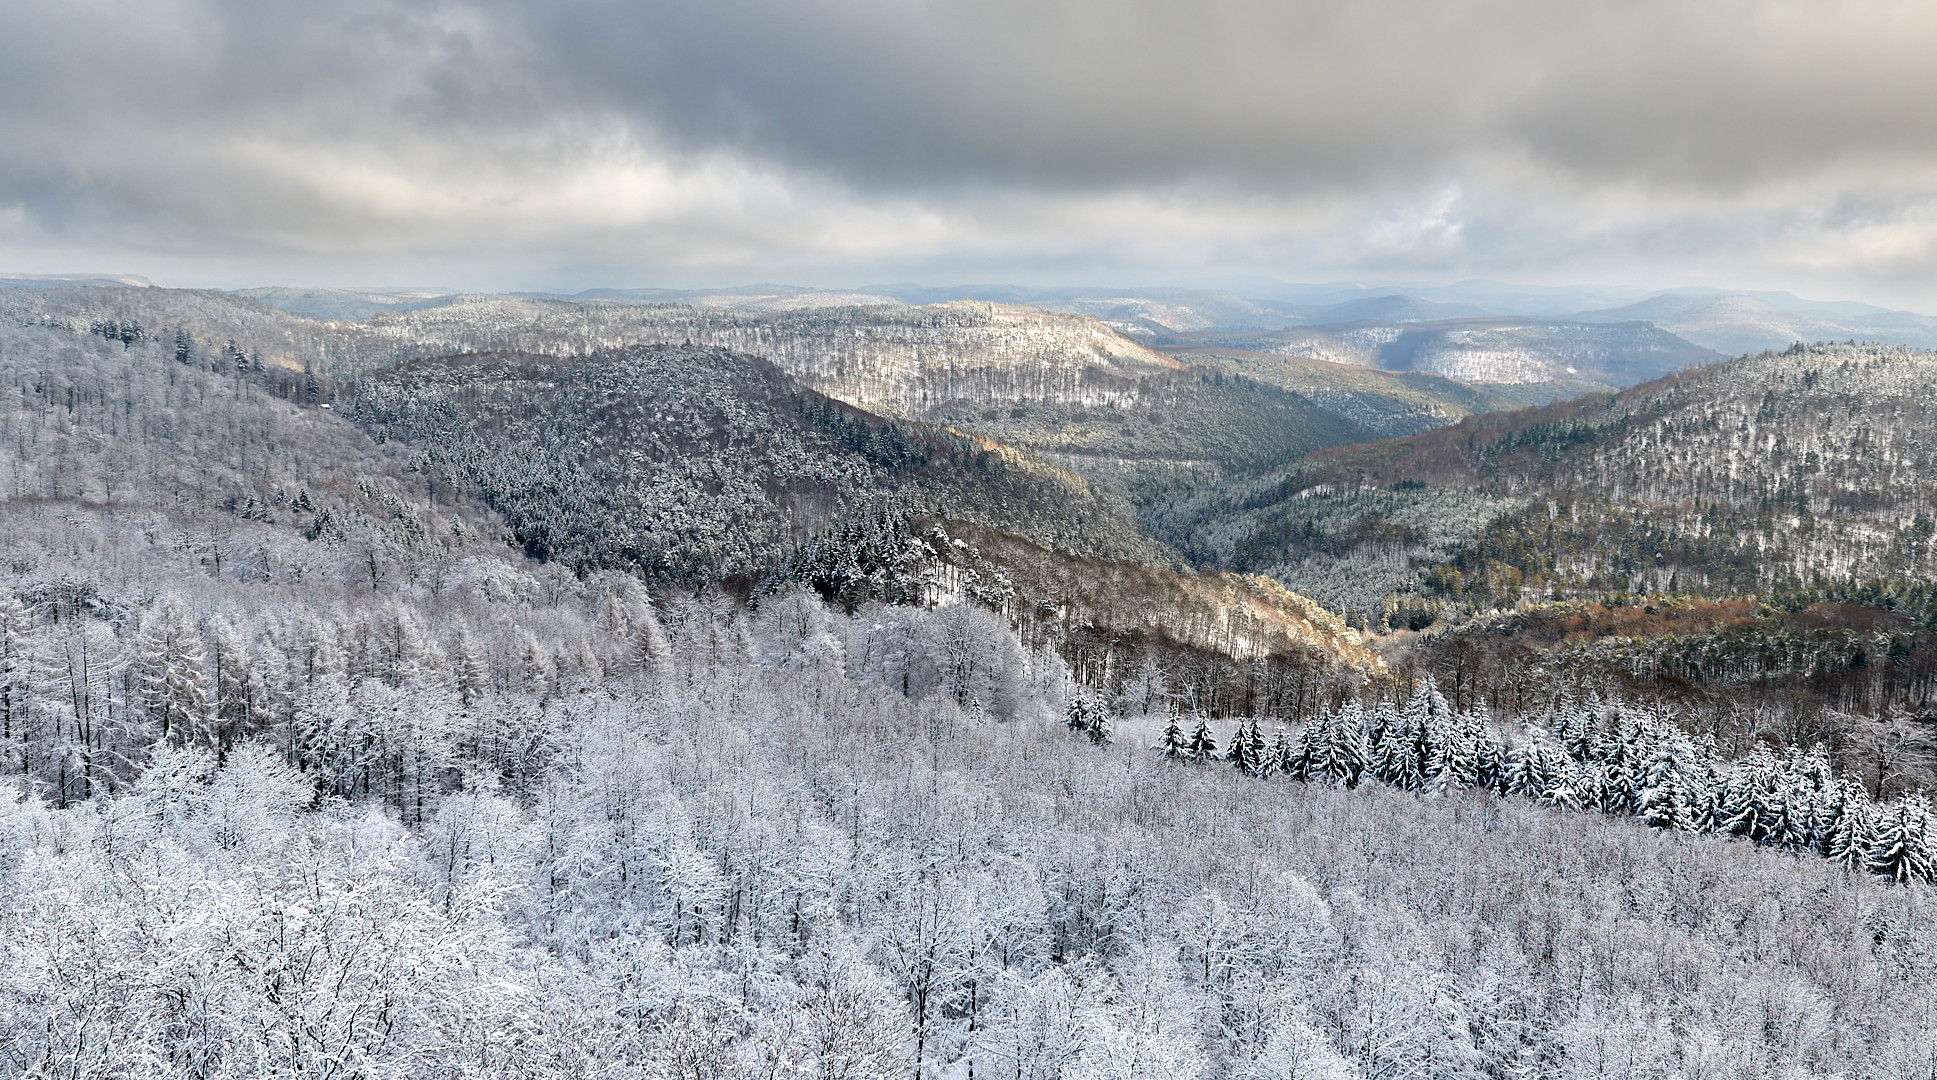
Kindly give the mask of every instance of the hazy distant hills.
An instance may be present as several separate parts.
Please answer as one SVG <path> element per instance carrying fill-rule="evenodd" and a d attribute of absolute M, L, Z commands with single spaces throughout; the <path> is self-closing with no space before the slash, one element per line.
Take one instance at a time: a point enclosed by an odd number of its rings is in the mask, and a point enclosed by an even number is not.
<path fill-rule="evenodd" d="M 403 311 L 439 303 L 449 290 L 308 289 L 279 287 L 243 289 L 234 295 L 244 296 L 297 316 L 321 322 L 359 322 L 383 311 Z"/>
<path fill-rule="evenodd" d="M 442 319 L 410 320 L 389 333 L 438 328 L 475 339 L 482 319 L 500 338 L 516 324 L 549 326 L 571 321 L 515 305 L 565 304 L 572 312 L 615 309 L 580 321 L 621 332 L 602 336 L 599 347 L 624 344 L 624 326 L 663 331 L 672 320 L 642 312 L 673 307 L 713 313 L 715 321 L 872 308 L 888 324 L 905 318 L 888 312 L 969 301 L 1083 317 L 1138 341 L 1167 348 L 1215 347 L 1277 353 L 1396 371 L 1431 371 L 1468 383 L 1548 384 L 1548 400 L 1589 389 L 1624 387 L 1692 364 L 1804 342 L 1853 340 L 1937 347 L 1937 318 L 1858 303 L 1805 301 L 1785 293 L 1684 289 L 1650 293 L 1630 289 L 1540 288 L 1471 282 L 1448 286 L 1285 285 L 1263 281 L 1247 292 L 1205 289 L 875 285 L 840 292 L 767 284 L 715 290 L 597 289 L 569 296 L 459 297 L 423 290 L 252 289 L 241 294 L 307 319 L 350 323 L 423 310 L 450 309 Z"/>
<path fill-rule="evenodd" d="M 1164 348 L 1216 347 L 1285 354 L 1401 372 L 1431 372 L 1469 384 L 1550 385 L 1556 398 L 1593 389 L 1632 385 L 1691 365 L 1721 359 L 1721 354 L 1693 344 L 1644 321 L 1585 323 L 1576 321 L 1485 318 L 1464 318 L 1408 323 L 1363 322 L 1312 326 L 1246 336 L 1215 332 L 1154 338 Z"/>
<path fill-rule="evenodd" d="M 1646 320 L 1689 341 L 1728 354 L 1739 354 L 1784 348 L 1796 342 L 1855 341 L 1937 348 L 1937 318 L 1854 303 L 1825 303 L 1804 301 L 1785 293 L 1724 293 L 1707 290 L 1691 290 L 1659 295 L 1628 306 L 1577 315 L 1582 322 L 1612 322 Z"/>

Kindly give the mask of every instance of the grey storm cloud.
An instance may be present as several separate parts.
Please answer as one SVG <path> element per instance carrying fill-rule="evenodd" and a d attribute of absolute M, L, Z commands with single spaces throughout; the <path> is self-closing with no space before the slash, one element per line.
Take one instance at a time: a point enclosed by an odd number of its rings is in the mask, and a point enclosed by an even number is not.
<path fill-rule="evenodd" d="M 731 1 L 653 6 L 590 1 L 523 15 L 523 32 L 576 100 L 625 111 L 701 145 L 723 140 L 870 183 L 936 183 L 962 179 L 1083 185 L 1162 180 L 1190 174 L 1234 175 L 1256 182 L 1359 182 L 1370 176 L 1424 171 L 1473 152 L 1514 152 L 1583 176 L 1705 186 L 1752 183 L 1858 157 L 1888 160 L 1937 154 L 1937 68 L 1927 62 L 1937 23 L 1929 6 L 1823 4 L 1385 0 L 1322 4 L 1248 0 L 790 4 Z"/>
<path fill-rule="evenodd" d="M 791 0 L 296 3 L 271 0 L 0 2 L 0 254 L 62 251 L 491 252 L 601 265 L 751 265 L 822 260 L 1072 258 L 1135 226 L 1134 258 L 1271 261 L 1292 248 L 1337 265 L 1499 268 L 1554 258 L 1553 245 L 1608 251 L 1632 233 L 1808 268 L 1885 267 L 1877 274 L 1925 274 L 1937 258 L 1937 7 L 1915 4 L 1497 0 L 1364 0 L 1355 3 L 1111 0 Z"/>

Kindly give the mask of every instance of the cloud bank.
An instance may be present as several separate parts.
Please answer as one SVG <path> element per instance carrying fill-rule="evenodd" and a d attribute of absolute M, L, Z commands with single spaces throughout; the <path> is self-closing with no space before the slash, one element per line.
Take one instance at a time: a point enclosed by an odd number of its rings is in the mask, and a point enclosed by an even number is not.
<path fill-rule="evenodd" d="M 564 0 L 549 4 L 356 0 L 345 3 L 75 0 L 62 5 L 0 1 L 0 264 L 17 271 L 109 269 L 233 282 L 391 280 L 428 275 L 470 288 L 721 282 L 765 275 L 848 283 L 895 276 L 1197 280 L 1244 276 L 1496 277 L 1801 287 L 1937 306 L 1937 65 L 1937 8 L 1913 3 L 1394 0 L 1335 3 L 1115 0 L 827 0 Z"/>

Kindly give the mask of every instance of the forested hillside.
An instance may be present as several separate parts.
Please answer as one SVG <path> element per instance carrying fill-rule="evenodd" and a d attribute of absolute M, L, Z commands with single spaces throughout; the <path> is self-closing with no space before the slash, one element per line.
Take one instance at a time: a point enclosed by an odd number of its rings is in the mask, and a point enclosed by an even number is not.
<path fill-rule="evenodd" d="M 1824 588 L 1881 578 L 1926 578 L 1937 565 L 1930 539 L 1937 489 L 1927 437 L 1937 354 L 1877 346 L 1818 346 L 1709 366 L 1627 391 L 1527 411 L 1482 415 L 1415 438 L 1322 453 L 1219 503 L 1261 522 L 1250 530 L 1207 505 L 1184 515 L 1203 522 L 1204 548 L 1240 565 L 1278 549 L 1262 521 L 1296 503 L 1328 505 L 1380 488 L 1409 491 L 1411 503 L 1453 506 L 1477 496 L 1511 501 L 1525 512 L 1462 515 L 1472 545 L 1453 595 L 1511 603 L 1530 590 L 1580 596 L 1681 591 L 1719 594 Z"/>
<path fill-rule="evenodd" d="M 290 305 L 305 311 L 373 310 L 368 321 L 317 323 L 236 294 L 133 288 L 25 290 L 0 298 L 0 314 L 63 327 L 134 324 L 147 334 L 184 335 L 202 347 L 234 348 L 263 362 L 342 381 L 416 361 L 455 354 L 504 352 L 564 359 L 641 345 L 713 346 L 766 360 L 805 387 L 878 415 L 945 425 L 1053 456 L 1058 463 L 1147 503 L 1179 488 L 1275 465 L 1317 448 L 1374 437 L 1355 420 L 1296 391 L 1230 370 L 1194 370 L 1083 316 L 994 304 L 954 303 L 912 308 L 890 302 L 843 304 L 839 295 L 794 297 L 797 302 L 757 306 L 468 296 L 408 299 L 377 306 L 350 293 Z"/>
<path fill-rule="evenodd" d="M 754 579 L 784 551 L 821 533 L 833 519 L 876 496 L 903 495 L 1080 553 L 1115 558 L 1165 558 L 1129 519 L 1127 505 L 1082 480 L 1003 448 L 920 425 L 884 420 L 802 388 L 766 362 L 712 348 L 637 347 L 563 361 L 525 355 L 470 356 L 411 364 L 362 380 L 350 416 L 379 438 L 410 441 L 432 468 L 477 491 L 502 512 L 528 553 L 580 569 L 630 567 L 655 578 L 697 586 L 735 576 Z"/>
<path fill-rule="evenodd" d="M 346 383 L 120 317 L 0 328 L 0 1074 L 108 1077 L 142 1073 L 1259 1080 L 1272 1077 L 1915 1076 L 1937 1069 L 1931 837 L 1913 730 L 1869 746 L 1784 712 L 1764 726 L 1710 724 L 1710 715 L 1592 697 L 1543 670 L 1559 647 L 1607 649 L 1622 617 L 1584 606 L 1577 625 L 1537 608 L 1432 630 L 1381 656 L 1339 616 L 1265 578 L 1119 559 L 1104 544 L 1146 544 L 1118 501 L 1022 452 L 913 421 L 877 417 L 799 385 L 771 363 L 700 345 L 626 347 L 570 358 L 499 353 L 408 362 Z M 1523 521 L 1534 496 L 1610 475 L 1629 514 L 1677 482 L 1741 492 L 1771 447 L 1714 370 L 1631 394 L 1330 454 L 1297 471 L 1266 474 L 1232 520 L 1257 524 L 1278 507 L 1324 505 L 1342 536 L 1334 566 L 1386 544 L 1393 575 L 1430 552 L 1414 601 L 1479 610 L 1480 594 L 1451 576 L 1471 555 L 1474 520 Z M 1754 361 L 1794 369 L 1806 407 L 1756 399 L 1754 415 L 1782 419 L 1785 469 L 1809 499 L 1920 469 L 1911 396 L 1921 356 L 1874 353 L 1824 394 L 1855 394 L 1864 439 L 1832 443 L 1827 399 L 1811 399 L 1842 351 Z M 1659 615 L 1720 637 L 1761 633 L 1764 654 L 1904 636 L 1903 668 L 1887 643 L 1875 669 L 1880 694 L 1912 694 L 1928 593 L 1894 592 L 1900 620 L 1858 622 L 1884 595 Z M 1671 417 L 1712 416 L 1732 469 L 1689 480 L 1641 464 Z M 1647 662 L 1740 676 L 1711 650 L 1660 650 Z M 1542 645 L 1526 663 L 1474 643 L 1484 633 Z M 1876 524 L 1928 504 L 1909 494 L 1863 511 Z M 1563 590 L 1601 588 L 1592 577 L 1524 579 Z M 1799 553 L 1815 532 L 1768 517 Z M 1825 463 L 1882 450 L 1882 465 Z"/>
<path fill-rule="evenodd" d="M 1438 428 L 1472 414 L 1549 403 L 1557 392 L 1545 384 L 1469 384 L 1428 372 L 1388 372 L 1376 368 L 1278 353 L 1211 347 L 1186 347 L 1167 350 L 1198 368 L 1224 371 L 1288 390 L 1346 418 L 1380 437 L 1402 437 Z"/>
<path fill-rule="evenodd" d="M 1369 319 L 1248 334 L 1212 332 L 1154 336 L 1152 342 L 1165 348 L 1208 347 L 1293 355 L 1396 372 L 1432 372 L 1470 384 L 1520 386 L 1553 400 L 1595 389 L 1623 387 L 1721 358 L 1721 354 L 1680 338 L 1648 322 L 1423 317 L 1403 315 L 1396 319 Z"/>
<path fill-rule="evenodd" d="M 1277 464 L 1310 450 L 1371 437 L 1366 429 L 1294 392 L 1217 370 L 1194 371 L 1085 317 L 1001 305 L 960 302 L 913 308 L 888 305 L 761 311 L 679 305 L 592 304 L 476 298 L 375 318 L 365 334 L 390 345 L 388 355 L 423 355 L 427 346 L 450 352 L 504 349 L 570 356 L 626 343 L 714 345 L 767 360 L 807 387 L 871 412 L 952 426 L 1051 455 L 1062 465 L 1140 496 L 1152 481 L 1206 478 Z"/>
<path fill-rule="evenodd" d="M 1928 433 L 1935 367 L 1929 352 L 1846 345 L 1803 347 L 1698 369 L 1624 392 L 1519 412 L 1485 414 L 1413 438 L 1321 452 L 1291 468 L 1179 504 L 1156 519 L 1160 532 L 1200 564 L 1269 574 L 1368 625 L 1406 630 L 1442 625 L 1414 659 L 1455 680 L 1474 679 L 1496 705 L 1527 693 L 1528 683 L 1663 695 L 1726 725 L 1797 727 L 1835 737 L 1874 756 L 1892 738 L 1928 744 L 1917 724 L 1875 727 L 1864 717 L 1928 715 L 1936 645 L 1930 593 L 1933 484 Z M 1726 613 L 1706 603 L 1741 597 L 1746 604 Z"/>

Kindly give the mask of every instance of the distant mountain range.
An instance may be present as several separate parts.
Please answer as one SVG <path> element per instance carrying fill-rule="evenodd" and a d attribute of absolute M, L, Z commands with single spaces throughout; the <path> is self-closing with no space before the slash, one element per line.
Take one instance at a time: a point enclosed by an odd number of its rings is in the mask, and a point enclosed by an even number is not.
<path fill-rule="evenodd" d="M 1044 287 L 992 284 L 940 287 L 888 283 L 835 292 L 772 283 L 711 290 L 595 289 L 569 295 L 523 294 L 495 299 L 628 307 L 677 305 L 722 311 L 781 313 L 844 307 L 919 307 L 968 300 L 1087 316 L 1129 337 L 1166 349 L 1218 348 L 1281 354 L 1394 371 L 1429 371 L 1472 384 L 1546 385 L 1548 400 L 1591 389 L 1625 387 L 1694 364 L 1806 342 L 1851 341 L 1937 347 L 1937 317 L 1859 303 L 1807 301 L 1788 293 L 1689 288 L 1664 291 L 1582 287 L 1540 288 L 1471 281 L 1454 285 L 1289 285 L 1263 281 L 1245 292 L 1178 288 Z M 361 322 L 377 316 L 447 306 L 458 299 L 440 289 L 257 289 L 241 294 L 317 322 Z M 0 285 L 146 283 L 104 277 L 42 280 L 0 279 Z"/>

